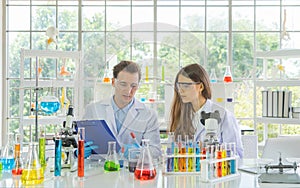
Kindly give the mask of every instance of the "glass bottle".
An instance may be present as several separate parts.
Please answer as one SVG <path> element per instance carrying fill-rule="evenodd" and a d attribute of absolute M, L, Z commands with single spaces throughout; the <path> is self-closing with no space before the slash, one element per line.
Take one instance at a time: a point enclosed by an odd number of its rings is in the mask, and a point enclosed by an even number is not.
<path fill-rule="evenodd" d="M 214 68 L 212 68 L 210 74 L 210 82 L 213 83 L 217 83 L 217 78 L 216 73 Z"/>
<path fill-rule="evenodd" d="M 105 163 L 104 166 L 104 170 L 107 171 L 118 171 L 120 169 L 120 165 L 118 160 L 118 156 L 116 152 L 116 143 L 115 141 L 111 141 L 109 142 L 108 143 L 108 150 Z"/>
<path fill-rule="evenodd" d="M 156 169 L 154 168 L 152 158 L 149 147 L 149 139 L 143 139 L 142 142 L 142 148 L 140 156 L 138 160 L 136 168 L 134 174 L 136 179 L 143 180 L 150 180 L 155 178 L 156 174 Z"/>
<path fill-rule="evenodd" d="M 12 174 L 15 175 L 21 175 L 22 173 L 22 169 L 23 165 L 21 155 L 20 157 L 21 152 L 20 139 L 21 138 L 20 134 L 16 134 L 15 137 L 14 155 L 14 168 L 12 170 Z"/>
<path fill-rule="evenodd" d="M 44 170 L 41 166 L 40 164 L 37 149 L 38 151 L 38 143 L 36 142 L 30 142 L 29 144 L 29 148 L 25 164 L 22 172 L 21 181 L 23 185 L 32 185 L 41 184 L 44 180 Z"/>
<path fill-rule="evenodd" d="M 13 133 L 9 133 L 8 136 L 8 140 L 6 146 L 4 148 L 1 158 L 1 160 L 4 172 L 5 171 L 11 171 L 13 169 L 14 165 L 14 137 Z"/>
<path fill-rule="evenodd" d="M 42 111 L 46 114 L 52 114 L 56 112 L 60 109 L 60 103 L 57 97 L 53 96 L 45 96 L 43 97 L 42 98 L 40 104 Z"/>
<path fill-rule="evenodd" d="M 234 82 L 233 81 L 232 76 L 230 68 L 230 66 L 226 66 L 224 77 L 223 81 L 226 83 Z"/>

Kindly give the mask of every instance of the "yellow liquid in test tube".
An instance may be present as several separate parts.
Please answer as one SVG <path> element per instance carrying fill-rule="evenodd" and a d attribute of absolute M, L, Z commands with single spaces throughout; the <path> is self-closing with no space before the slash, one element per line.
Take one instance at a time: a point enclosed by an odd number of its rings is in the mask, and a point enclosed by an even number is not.
<path fill-rule="evenodd" d="M 149 67 L 147 65 L 146 67 L 145 80 L 147 83 L 149 80 Z"/>
<path fill-rule="evenodd" d="M 45 144 L 46 140 L 45 137 L 41 137 L 40 139 L 39 137 L 39 157 L 40 163 L 42 167 L 46 167 L 46 163 L 45 152 Z"/>
<path fill-rule="evenodd" d="M 43 168 L 40 168 L 36 169 L 23 169 L 21 179 L 22 184 L 25 185 L 34 185 L 43 183 L 44 179 L 44 172 Z"/>

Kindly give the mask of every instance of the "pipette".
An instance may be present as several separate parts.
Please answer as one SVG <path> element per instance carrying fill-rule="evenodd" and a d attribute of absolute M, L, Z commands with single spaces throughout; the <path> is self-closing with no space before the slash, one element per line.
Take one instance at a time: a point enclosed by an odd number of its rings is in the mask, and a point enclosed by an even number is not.
<path fill-rule="evenodd" d="M 139 148 L 141 147 L 136 138 L 135 134 L 132 132 L 130 134 L 132 138 L 136 144 Z"/>

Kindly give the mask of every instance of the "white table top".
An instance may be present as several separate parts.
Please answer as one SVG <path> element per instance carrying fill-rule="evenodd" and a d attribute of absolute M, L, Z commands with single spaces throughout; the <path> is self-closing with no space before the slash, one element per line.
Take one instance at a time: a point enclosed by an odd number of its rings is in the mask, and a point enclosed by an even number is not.
<path fill-rule="evenodd" d="M 61 177 L 54 177 L 53 172 L 50 171 L 48 166 L 45 175 L 45 179 L 43 183 L 35 186 L 29 186 L 32 187 L 49 187 L 70 188 L 68 187 L 77 188 L 91 188 L 95 187 L 112 188 L 149 188 L 176 188 L 174 187 L 183 188 L 191 188 L 195 187 L 208 188 L 253 188 L 258 187 L 262 188 L 285 187 L 299 187 L 299 184 L 267 184 L 258 183 L 258 175 L 246 173 L 239 170 L 240 176 L 229 180 L 210 183 L 201 182 L 200 176 L 196 175 L 163 175 L 159 166 L 157 170 L 157 175 L 154 180 L 142 181 L 135 179 L 133 173 L 129 173 L 127 168 L 117 172 L 104 172 L 103 163 L 93 162 L 87 161 L 85 164 L 85 176 L 82 180 L 77 177 L 77 171 L 72 173 L 68 172 L 63 172 Z M 2 172 L 2 177 L 0 181 L 0 187 L 22 187 L 20 180 L 20 176 L 12 177 L 10 173 Z"/>

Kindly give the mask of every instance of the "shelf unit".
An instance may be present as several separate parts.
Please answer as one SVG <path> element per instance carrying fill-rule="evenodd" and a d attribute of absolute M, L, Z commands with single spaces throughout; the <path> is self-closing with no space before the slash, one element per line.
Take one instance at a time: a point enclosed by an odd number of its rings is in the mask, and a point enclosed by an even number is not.
<path fill-rule="evenodd" d="M 256 123 L 264 123 L 264 142 L 268 137 L 268 124 L 300 124 L 300 119 L 292 118 L 286 118 L 266 117 L 262 117 L 257 114 L 257 107 L 256 109 L 257 101 L 257 96 L 262 94 L 257 92 L 257 88 L 262 87 L 266 88 L 275 87 L 287 87 L 291 86 L 300 87 L 300 78 L 286 79 L 282 79 L 278 78 L 274 79 L 268 77 L 268 60 L 276 60 L 281 61 L 287 59 L 300 59 L 300 49 L 283 49 L 279 50 L 263 52 L 256 52 L 255 56 L 254 67 L 254 73 L 256 73 L 257 63 L 258 58 L 263 60 L 263 68 L 262 79 L 258 79 L 254 76 L 254 128 L 256 131 Z"/>
<path fill-rule="evenodd" d="M 35 90 L 35 92 L 43 88 L 56 88 L 57 90 L 60 88 L 71 88 L 73 91 L 73 95 L 71 103 L 74 107 L 75 117 L 79 117 L 79 115 L 83 113 L 82 110 L 83 102 L 82 79 L 83 72 L 81 67 L 82 65 L 82 56 L 80 51 L 69 51 L 47 50 L 33 50 L 21 49 L 20 66 L 20 101 L 19 105 L 20 111 L 20 123 L 19 130 L 21 134 L 24 132 L 24 126 L 35 125 L 37 121 L 39 125 L 45 125 L 49 124 L 58 125 L 62 125 L 62 123 L 66 118 L 64 114 L 59 115 L 55 114 L 48 116 L 43 116 L 39 115 L 36 121 L 35 116 L 31 117 L 24 114 L 25 103 L 25 90 Z M 38 61 L 39 64 L 41 60 L 52 59 L 51 63 L 55 63 L 55 77 L 47 78 L 38 78 L 33 70 L 36 66 Z M 59 71 L 58 70 L 58 62 L 63 59 L 67 59 L 71 60 L 75 67 L 75 71 L 71 73 L 74 75 L 70 78 L 65 78 L 57 76 Z M 30 69 L 26 71 L 30 72 L 30 76 L 25 75 L 25 64 L 29 59 Z M 26 101 L 31 103 L 34 101 Z"/>

